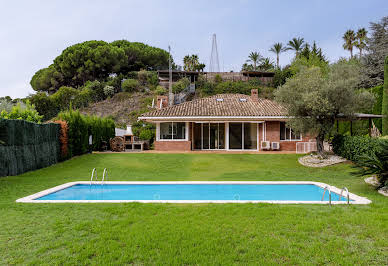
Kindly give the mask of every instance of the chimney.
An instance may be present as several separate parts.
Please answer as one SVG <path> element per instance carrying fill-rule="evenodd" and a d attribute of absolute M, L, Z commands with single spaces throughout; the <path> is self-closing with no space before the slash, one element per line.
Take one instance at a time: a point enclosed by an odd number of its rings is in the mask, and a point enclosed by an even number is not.
<path fill-rule="evenodd" d="M 258 89 L 251 89 L 251 98 L 252 102 L 258 102 Z"/>
<path fill-rule="evenodd" d="M 169 102 L 168 104 L 168 96 L 157 96 L 156 109 L 161 109 L 168 106 Z"/>

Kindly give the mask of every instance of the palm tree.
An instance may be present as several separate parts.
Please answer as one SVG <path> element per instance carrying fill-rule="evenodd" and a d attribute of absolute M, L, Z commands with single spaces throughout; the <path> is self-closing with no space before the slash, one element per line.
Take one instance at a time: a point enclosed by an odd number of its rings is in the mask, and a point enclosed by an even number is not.
<path fill-rule="evenodd" d="M 293 38 L 293 39 L 289 41 L 287 45 L 288 45 L 287 50 L 294 50 L 295 52 L 295 56 L 298 56 L 303 47 L 304 39 L 305 38 Z"/>
<path fill-rule="evenodd" d="M 185 56 L 184 56 L 183 60 L 184 66 L 184 70 L 187 71 L 190 69 L 190 57 L 191 56 L 187 55 Z"/>
<path fill-rule="evenodd" d="M 259 52 L 251 52 L 248 57 L 249 59 L 248 58 L 247 62 L 251 62 L 253 63 L 253 67 L 254 71 L 256 71 L 258 63 L 262 60 L 262 57 Z"/>
<path fill-rule="evenodd" d="M 272 60 L 270 58 L 266 57 L 261 60 L 261 64 L 259 65 L 260 69 L 265 70 L 275 69 L 274 68 L 274 64 Z"/>
<path fill-rule="evenodd" d="M 357 30 L 356 38 L 357 40 L 355 45 L 359 50 L 360 54 L 359 56 L 361 59 L 362 55 L 362 51 L 366 46 L 366 44 L 367 32 L 365 28 L 361 28 Z"/>
<path fill-rule="evenodd" d="M 345 50 L 349 50 L 351 55 L 351 58 L 353 58 L 353 47 L 355 46 L 356 36 L 353 30 L 347 30 L 343 36 L 342 39 L 343 37 L 344 42 L 343 47 Z"/>
<path fill-rule="evenodd" d="M 271 52 L 275 53 L 277 57 L 277 68 L 279 68 L 279 57 L 280 53 L 284 52 L 285 50 L 286 52 L 286 47 L 284 47 L 282 43 L 276 43 L 268 50 Z"/>

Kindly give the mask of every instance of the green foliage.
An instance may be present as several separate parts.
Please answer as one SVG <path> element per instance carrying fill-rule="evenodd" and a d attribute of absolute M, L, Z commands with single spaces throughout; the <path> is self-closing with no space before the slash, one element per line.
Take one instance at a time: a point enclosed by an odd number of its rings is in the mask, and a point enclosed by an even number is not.
<path fill-rule="evenodd" d="M 290 66 L 289 69 L 291 71 L 292 75 L 294 75 L 298 73 L 304 68 L 315 67 L 319 67 L 324 74 L 328 73 L 329 66 L 328 62 L 324 60 L 323 60 L 317 55 L 312 54 L 307 57 L 306 57 L 302 55 L 302 54 L 296 57 L 295 57 Z"/>
<path fill-rule="evenodd" d="M 112 86 L 107 85 L 107 86 L 104 87 L 103 92 L 104 90 L 104 95 L 107 97 L 112 97 L 114 95 L 115 91 L 114 87 Z"/>
<path fill-rule="evenodd" d="M 382 110 L 382 114 L 386 117 L 383 117 L 382 128 L 382 134 L 384 135 L 388 135 L 388 57 L 387 55 L 385 59 L 384 74 L 384 84 L 383 93 Z"/>
<path fill-rule="evenodd" d="M 190 80 L 186 77 L 180 79 L 172 85 L 172 89 L 173 93 L 179 93 L 183 91 L 185 89 L 190 85 Z"/>
<path fill-rule="evenodd" d="M 136 42 L 132 43 L 124 40 L 109 43 L 102 41 L 88 41 L 70 46 L 63 51 L 54 61 L 49 67 L 38 70 L 32 78 L 30 83 L 33 89 L 37 91 L 41 91 L 54 92 L 61 87 L 65 86 L 77 88 L 83 86 L 86 81 L 92 81 L 97 80 L 102 81 L 107 79 L 113 74 L 117 74 L 117 76 L 126 75 L 131 71 L 138 71 L 141 69 L 159 69 L 167 66 L 169 54 L 164 50 Z M 114 85 L 119 85 L 116 81 Z"/>
<path fill-rule="evenodd" d="M 374 95 L 375 99 L 375 103 L 373 107 L 372 112 L 374 114 L 382 114 L 382 110 L 383 94 L 383 85 L 379 85 L 370 89 L 371 93 Z M 380 131 L 381 133 L 382 129 L 382 119 L 373 119 L 373 121 L 375 125 Z"/>
<path fill-rule="evenodd" d="M 134 79 L 127 79 L 122 82 L 122 91 L 132 93 L 130 92 L 134 92 L 138 89 L 139 85 L 138 81 Z"/>
<path fill-rule="evenodd" d="M 220 74 L 216 74 L 214 77 L 214 82 L 217 83 L 221 83 L 223 80 Z"/>
<path fill-rule="evenodd" d="M 204 67 L 205 69 L 205 64 L 199 62 L 199 58 L 198 55 L 192 54 L 194 55 L 187 55 L 183 58 L 184 68 L 185 71 L 203 71 Z"/>
<path fill-rule="evenodd" d="M 27 101 L 25 106 L 21 106 L 23 105 L 21 103 L 17 103 L 17 105 L 12 107 L 11 111 L 9 113 L 5 110 L 1 111 L 0 116 L 0 118 L 7 119 L 13 119 L 24 120 L 30 122 L 40 123 L 43 117 L 43 116 L 39 114 L 36 110 L 34 105 Z"/>
<path fill-rule="evenodd" d="M 0 112 L 4 110 L 8 112 L 10 112 L 12 109 L 14 105 L 11 100 L 5 98 L 1 98 L 0 101 Z"/>
<path fill-rule="evenodd" d="M 51 96 L 48 95 L 44 92 L 39 92 L 35 94 L 30 96 L 29 98 L 32 104 L 34 104 L 38 113 L 43 116 L 43 120 L 46 121 L 56 116 L 59 111 L 59 108 L 54 101 Z"/>
<path fill-rule="evenodd" d="M 91 102 L 95 102 L 103 100 L 106 98 L 104 92 L 104 84 L 101 82 L 97 80 L 93 80 L 95 81 L 86 81 L 83 87 L 80 88 L 87 89 L 88 89 L 90 94 L 90 100 Z"/>
<path fill-rule="evenodd" d="M 155 71 L 148 71 L 142 70 L 137 73 L 137 78 L 139 83 L 143 86 L 147 86 L 151 88 L 155 88 L 158 84 L 159 82 L 157 74 Z"/>
<path fill-rule="evenodd" d="M 93 150 L 101 150 L 103 140 L 104 141 L 109 144 L 109 139 L 114 137 L 115 133 L 115 125 L 113 120 L 109 118 L 101 118 L 94 116 L 89 116 L 83 115 L 78 111 L 70 110 L 68 111 L 59 113 L 57 119 L 66 121 L 68 125 L 68 138 L 69 156 L 71 157 L 89 152 L 89 135 L 92 135 L 93 142 L 92 147 Z"/>
<path fill-rule="evenodd" d="M 30 82 L 31 87 L 36 91 L 38 91 L 55 92 L 59 87 L 63 85 L 64 79 L 62 73 L 57 70 L 54 65 L 55 64 L 53 64 L 49 66 L 49 67 L 41 69 L 36 72 L 32 78 Z"/>
<path fill-rule="evenodd" d="M 154 91 L 156 95 L 163 95 L 167 93 L 167 90 L 164 86 L 158 85 L 155 90 L 156 91 Z"/>
<path fill-rule="evenodd" d="M 382 140 L 363 136 L 346 136 L 338 134 L 333 137 L 332 141 L 333 151 L 338 155 L 352 161 L 357 161 L 360 156 L 366 155 L 370 156 L 376 152 L 380 148 L 380 144 Z"/>
<path fill-rule="evenodd" d="M 375 86 L 380 85 L 384 83 L 384 69 L 385 59 L 388 54 L 388 16 L 384 16 L 380 21 L 370 23 L 370 33 L 367 39 L 365 50 L 369 51 L 364 55 L 362 56 L 361 61 L 362 66 L 361 71 L 361 86 L 365 88 L 369 88 Z"/>
<path fill-rule="evenodd" d="M 154 141 L 155 137 L 155 125 L 153 124 L 141 121 L 139 121 L 132 124 L 132 130 L 135 136 L 137 136 L 142 140 L 149 140 L 151 144 Z"/>
<path fill-rule="evenodd" d="M 54 104 L 61 110 L 64 110 L 68 108 L 71 102 L 75 102 L 74 101 L 79 94 L 79 92 L 78 90 L 71 87 L 67 87 L 63 86 L 64 87 L 59 88 L 59 90 L 51 96 L 52 99 Z"/>
<path fill-rule="evenodd" d="M 289 66 L 282 69 L 277 69 L 275 70 L 275 74 L 273 80 L 273 86 L 276 88 L 285 84 L 287 79 L 292 77 L 293 75 L 291 70 Z"/>
<path fill-rule="evenodd" d="M 350 117 L 358 110 L 372 106 L 373 96 L 368 92 L 364 91 L 360 93 L 357 91 L 358 79 L 358 68 L 351 64 L 344 62 L 331 65 L 326 76 L 323 75 L 321 69 L 317 67 L 308 68 L 304 68 L 291 79 L 288 79 L 286 83 L 278 89 L 275 93 L 276 100 L 288 110 L 288 114 L 292 117 L 289 121 L 290 126 L 297 131 L 317 136 L 318 150 L 322 155 L 324 136 L 328 134 L 333 128 L 335 119 L 341 114 Z"/>
<path fill-rule="evenodd" d="M 196 84 L 197 91 L 199 91 L 202 96 L 208 96 L 217 94 L 228 93 L 238 93 L 250 95 L 251 93 L 251 89 L 258 89 L 258 93 L 262 92 L 261 85 L 261 81 L 258 79 L 252 79 L 248 81 L 224 81 L 214 82 L 206 81 L 204 78 L 200 77 Z M 268 89 L 271 90 L 273 89 Z"/>
<path fill-rule="evenodd" d="M 361 176 L 370 175 L 376 175 L 377 178 L 380 184 L 379 188 L 388 185 L 388 141 L 379 140 L 378 147 L 372 152 L 370 152 L 361 156 L 358 156 L 355 162 L 357 168 L 358 166 L 358 172 L 354 173 Z"/>

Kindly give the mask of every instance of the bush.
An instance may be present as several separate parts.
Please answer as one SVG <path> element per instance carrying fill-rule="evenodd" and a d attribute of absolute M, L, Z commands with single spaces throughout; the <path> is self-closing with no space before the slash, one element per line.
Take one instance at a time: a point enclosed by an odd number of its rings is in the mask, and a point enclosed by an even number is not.
<path fill-rule="evenodd" d="M 138 81 L 134 79 L 127 79 L 122 82 L 122 91 L 127 92 L 135 92 L 137 89 L 139 85 Z"/>
<path fill-rule="evenodd" d="M 95 81 L 88 81 L 84 84 L 83 89 L 89 89 L 90 93 L 90 101 L 95 102 L 103 100 L 106 98 L 103 90 L 104 86 L 104 84 L 97 80 L 93 80 Z"/>
<path fill-rule="evenodd" d="M 190 85 L 190 80 L 186 77 L 180 79 L 172 85 L 172 89 L 173 93 L 179 93 L 183 91 L 185 89 Z"/>
<path fill-rule="evenodd" d="M 59 108 L 55 102 L 53 101 L 52 97 L 43 92 L 39 92 L 35 94 L 30 96 L 29 98 L 31 101 L 31 103 L 35 105 L 36 109 L 40 115 L 43 115 L 43 120 L 46 121 L 54 117 L 58 114 L 59 110 Z"/>
<path fill-rule="evenodd" d="M 79 94 L 79 90 L 76 89 L 71 87 L 67 87 L 63 86 L 64 87 L 60 87 L 58 91 L 52 95 L 51 96 L 51 100 L 52 98 L 54 104 L 61 110 L 63 110 L 68 109 L 71 102 L 74 104 L 75 99 L 76 99 Z"/>
<path fill-rule="evenodd" d="M 360 156 L 371 156 L 380 149 L 381 142 L 384 140 L 367 137 L 359 136 L 351 136 L 335 135 L 332 141 L 333 151 L 338 155 L 352 161 L 357 161 Z"/>
<path fill-rule="evenodd" d="M 379 141 L 379 148 L 374 151 L 371 155 L 365 155 L 359 156 L 355 164 L 359 171 L 355 173 L 360 176 L 371 175 L 375 175 L 380 183 L 379 188 L 384 186 L 388 186 L 388 141 Z"/>
<path fill-rule="evenodd" d="M 92 147 L 93 150 L 100 150 L 102 147 L 103 141 L 109 143 L 110 138 L 114 137 L 115 133 L 115 125 L 113 120 L 109 118 L 99 118 L 95 116 L 87 116 L 83 115 L 78 111 L 68 110 L 70 111 L 62 112 L 58 115 L 58 119 L 61 120 L 66 121 L 68 125 L 68 141 L 69 155 L 70 157 L 83 154 L 89 152 L 89 135 L 92 135 L 93 142 Z"/>
<path fill-rule="evenodd" d="M 11 111 L 9 113 L 5 110 L 1 111 L 0 116 L 0 118 L 7 119 L 14 119 L 23 120 L 31 122 L 40 123 L 43 117 L 42 115 L 38 115 L 40 114 L 35 110 L 35 106 L 31 105 L 29 101 L 27 101 L 25 106 L 21 106 L 23 105 L 21 103 L 17 103 L 17 105 L 12 107 Z"/>
<path fill-rule="evenodd" d="M 108 86 L 105 86 L 103 90 L 104 92 L 105 97 L 112 97 L 114 95 L 115 91 L 114 87 L 112 86 L 106 85 Z"/>
<path fill-rule="evenodd" d="M 135 136 L 137 136 L 142 140 L 149 140 L 151 144 L 155 138 L 155 125 L 153 124 L 147 123 L 140 121 L 132 124 L 132 130 Z"/>
<path fill-rule="evenodd" d="M 159 95 L 163 95 L 167 93 L 167 90 L 164 86 L 158 85 L 155 90 L 155 92 L 154 90 L 155 94 Z"/>
<path fill-rule="evenodd" d="M 216 74 L 214 78 L 214 82 L 217 83 L 219 83 L 223 81 L 223 80 L 220 74 Z"/>

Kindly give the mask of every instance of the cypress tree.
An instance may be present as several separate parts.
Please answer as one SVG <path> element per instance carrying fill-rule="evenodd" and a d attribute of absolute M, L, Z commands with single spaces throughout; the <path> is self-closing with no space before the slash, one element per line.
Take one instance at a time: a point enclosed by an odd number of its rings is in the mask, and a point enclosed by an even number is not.
<path fill-rule="evenodd" d="M 388 135 L 388 55 L 385 59 L 384 70 L 384 83 L 383 94 L 382 109 L 382 113 L 384 116 L 382 119 L 382 134 L 384 135 Z"/>

